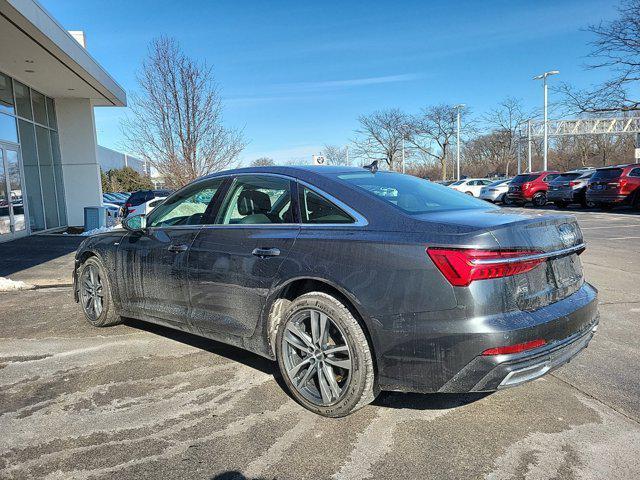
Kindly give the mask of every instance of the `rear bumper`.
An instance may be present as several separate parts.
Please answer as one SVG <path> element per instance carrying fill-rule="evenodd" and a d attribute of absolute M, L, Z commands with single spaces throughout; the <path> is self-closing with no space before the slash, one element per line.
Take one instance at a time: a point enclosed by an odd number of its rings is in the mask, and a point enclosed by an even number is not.
<path fill-rule="evenodd" d="M 619 194 L 614 194 L 610 193 L 604 194 L 603 193 L 587 191 L 586 197 L 588 201 L 596 203 L 612 204 L 616 204 L 623 203 L 627 199 L 627 195 Z"/>
<path fill-rule="evenodd" d="M 410 322 L 394 323 L 396 328 L 403 323 L 404 332 L 392 331 L 376 332 L 376 336 L 382 344 L 377 344 L 379 383 L 381 390 L 421 392 L 454 392 L 491 391 L 535 379 L 567 362 L 588 344 L 598 323 L 597 290 L 585 282 L 575 293 L 559 301 L 533 311 L 518 310 L 494 315 L 475 317 L 471 316 L 463 319 L 424 317 L 417 313 Z M 544 338 L 548 345 L 537 349 L 510 355 L 482 356 L 486 349 L 527 342 Z"/>
<path fill-rule="evenodd" d="M 496 191 L 498 192 L 481 192 L 479 196 L 479 198 L 487 201 L 491 201 L 493 202 L 497 201 L 501 198 L 502 198 L 504 192 Z"/>
<path fill-rule="evenodd" d="M 547 193 L 547 198 L 549 202 L 558 201 L 574 202 L 578 200 L 579 195 L 575 192 L 571 190 L 548 190 Z"/>
<path fill-rule="evenodd" d="M 508 192 L 506 195 L 509 200 L 515 203 L 523 203 L 530 202 L 533 198 L 525 196 L 522 192 Z"/>
<path fill-rule="evenodd" d="M 598 316 L 582 330 L 572 335 L 563 341 L 540 348 L 518 354 L 504 355 L 478 356 L 448 382 L 437 391 L 445 393 L 493 391 L 519 385 L 538 378 L 554 370 L 567 363 L 588 345 L 598 327 Z"/>

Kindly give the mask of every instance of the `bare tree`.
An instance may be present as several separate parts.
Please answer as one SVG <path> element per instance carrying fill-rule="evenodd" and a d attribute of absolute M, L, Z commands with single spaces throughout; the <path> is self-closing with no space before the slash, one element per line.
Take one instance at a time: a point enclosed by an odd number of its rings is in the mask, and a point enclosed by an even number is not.
<path fill-rule="evenodd" d="M 186 56 L 173 38 L 162 37 L 152 40 L 137 79 L 141 91 L 131 97 L 131 115 L 121 125 L 127 149 L 152 164 L 164 178 L 169 187 L 178 188 L 203 175 L 224 169 L 234 163 L 245 146 L 242 132 L 224 127 L 220 94 L 215 84 L 211 68 Z"/>
<path fill-rule="evenodd" d="M 450 147 L 455 140 L 457 125 L 457 109 L 453 106 L 443 104 L 424 108 L 420 115 L 414 116 L 408 124 L 407 142 L 414 149 L 424 158 L 434 160 L 438 162 L 440 166 L 442 179 L 446 180 L 446 162 Z"/>
<path fill-rule="evenodd" d="M 486 113 L 483 118 L 487 125 L 493 130 L 491 134 L 483 136 L 483 142 L 487 148 L 491 151 L 491 156 L 493 160 L 492 164 L 495 169 L 494 172 L 501 171 L 507 176 L 509 176 L 510 167 L 517 159 L 518 138 L 520 129 L 526 122 L 528 115 L 524 112 L 521 101 L 511 97 L 509 97 L 504 100 L 495 108 Z"/>
<path fill-rule="evenodd" d="M 274 160 L 272 158 L 268 157 L 261 157 L 254 160 L 250 163 L 250 166 L 254 167 L 265 166 L 274 166 L 275 164 Z"/>
<path fill-rule="evenodd" d="M 321 154 L 325 159 L 327 165 L 351 165 L 351 160 L 348 153 L 348 146 L 342 147 L 334 145 L 327 145 L 325 144 L 322 150 Z"/>
<path fill-rule="evenodd" d="M 361 126 L 356 130 L 356 137 L 353 141 L 354 147 L 354 155 L 366 162 L 375 160 L 384 161 L 389 169 L 393 170 L 401 157 L 403 128 L 408 122 L 407 116 L 398 109 L 389 109 L 387 110 L 377 111 L 369 115 L 361 115 L 358 120 Z"/>
<path fill-rule="evenodd" d="M 562 84 L 558 90 L 565 95 L 565 103 L 581 112 L 604 112 L 640 110 L 640 99 L 631 92 L 637 91 L 637 85 L 640 80 L 640 0 L 623 0 L 618 9 L 619 15 L 617 19 L 609 22 L 601 22 L 588 28 L 596 37 L 592 44 L 594 49 L 589 56 L 595 61 L 586 67 L 592 69 L 609 68 L 615 76 L 608 81 L 589 90 L 578 90 L 567 84 Z"/>

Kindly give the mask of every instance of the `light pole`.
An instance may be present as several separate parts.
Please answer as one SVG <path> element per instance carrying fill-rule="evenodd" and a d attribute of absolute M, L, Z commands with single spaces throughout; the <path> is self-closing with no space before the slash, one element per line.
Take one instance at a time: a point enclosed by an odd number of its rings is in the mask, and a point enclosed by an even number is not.
<path fill-rule="evenodd" d="M 535 80 L 543 79 L 544 101 L 544 132 L 543 155 L 543 170 L 546 171 L 548 167 L 547 157 L 548 153 L 548 96 L 547 77 L 553 75 L 561 73 L 557 70 L 552 70 L 544 73 L 533 78 Z"/>
<path fill-rule="evenodd" d="M 456 141 L 457 156 L 456 161 L 456 178 L 459 182 L 460 178 L 460 133 L 461 125 L 460 127 L 461 119 L 461 109 L 465 107 L 465 104 L 459 104 L 454 107 L 457 111 L 457 118 Z"/>

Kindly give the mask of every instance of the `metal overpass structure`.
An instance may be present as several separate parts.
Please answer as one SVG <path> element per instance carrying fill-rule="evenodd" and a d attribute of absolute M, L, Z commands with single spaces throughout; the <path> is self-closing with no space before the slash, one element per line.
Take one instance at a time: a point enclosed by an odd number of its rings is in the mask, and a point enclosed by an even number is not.
<path fill-rule="evenodd" d="M 601 118 L 554 120 L 549 120 L 547 123 L 548 136 L 556 137 L 565 136 L 594 135 L 625 135 L 627 134 L 636 136 L 636 159 L 640 158 L 640 116 L 636 117 L 623 117 Z M 534 138 L 540 138 L 544 136 L 544 120 L 535 121 L 529 120 L 526 125 L 526 131 L 521 131 L 519 137 L 519 143 L 526 138 L 528 151 L 527 160 L 528 158 L 527 171 L 532 171 L 532 142 Z M 518 148 L 518 173 L 521 173 L 521 162 L 520 156 L 521 148 Z"/>

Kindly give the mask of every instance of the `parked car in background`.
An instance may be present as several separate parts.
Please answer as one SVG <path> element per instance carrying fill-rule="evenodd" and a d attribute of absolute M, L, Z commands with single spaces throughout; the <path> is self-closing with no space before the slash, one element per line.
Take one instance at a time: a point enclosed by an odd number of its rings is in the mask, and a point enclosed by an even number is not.
<path fill-rule="evenodd" d="M 439 180 L 441 181 L 437 181 L 433 182 L 444 186 L 448 186 L 455 182 L 455 180 Z"/>
<path fill-rule="evenodd" d="M 139 215 L 146 215 L 148 214 L 163 201 L 167 197 L 156 197 L 152 199 L 135 206 L 129 207 L 128 212 L 129 210 L 128 216 Z"/>
<path fill-rule="evenodd" d="M 579 256 L 586 247 L 576 218 L 560 214 L 539 215 L 500 209 L 488 203 L 410 175 L 340 166 L 243 168 L 201 178 L 172 195 L 147 216 L 130 216 L 122 222 L 125 229 L 91 236 L 78 247 L 73 273 L 75 298 L 89 323 L 99 328 L 116 324 L 128 316 L 175 328 L 244 348 L 278 362 L 282 382 L 300 404 L 313 412 L 330 417 L 342 417 L 373 401 L 380 390 L 452 393 L 491 391 L 531 381 L 569 361 L 589 344 L 598 324 L 597 291 L 584 280 Z"/>
<path fill-rule="evenodd" d="M 457 181 L 449 185 L 449 188 L 452 188 L 456 190 L 475 197 L 479 197 L 481 189 L 486 186 L 492 183 L 492 181 L 488 179 L 480 178 L 466 178 L 466 179 Z"/>
<path fill-rule="evenodd" d="M 554 171 L 540 171 L 521 174 L 513 178 L 510 183 L 507 195 L 507 199 L 514 204 L 519 205 L 523 205 L 529 202 L 538 207 L 543 206 L 547 203 L 547 199 L 548 183 L 557 177 L 562 172 Z"/>
<path fill-rule="evenodd" d="M 602 168 L 597 169 L 590 180 L 586 194 L 587 200 L 600 207 L 612 207 L 618 205 L 631 205 L 640 210 L 640 164 L 636 163 Z"/>
<path fill-rule="evenodd" d="M 586 199 L 586 192 L 589 180 L 595 174 L 595 169 L 586 169 L 588 170 L 569 171 L 558 176 L 549 182 L 549 188 L 547 192 L 547 200 L 562 209 L 573 203 L 579 203 L 585 208 L 594 206 L 593 203 Z"/>
<path fill-rule="evenodd" d="M 151 200 L 158 197 L 162 197 L 164 198 L 171 194 L 171 191 L 167 190 L 140 190 L 132 193 L 129 197 L 125 203 L 125 211 L 123 216 L 128 216 L 133 209 L 135 207 Z"/>
<path fill-rule="evenodd" d="M 481 188 L 479 198 L 483 200 L 489 201 L 495 203 L 503 203 L 507 204 L 510 202 L 507 201 L 506 194 L 508 190 L 509 184 L 512 178 L 508 178 L 506 179 L 501 179 L 493 182 L 486 186 Z"/>

